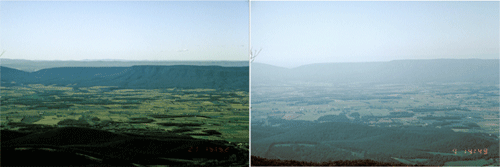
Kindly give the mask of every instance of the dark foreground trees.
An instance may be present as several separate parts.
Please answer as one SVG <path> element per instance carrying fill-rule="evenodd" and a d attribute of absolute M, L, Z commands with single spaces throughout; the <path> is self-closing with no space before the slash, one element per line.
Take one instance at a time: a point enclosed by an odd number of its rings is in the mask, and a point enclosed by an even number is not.
<path fill-rule="evenodd" d="M 348 160 L 332 161 L 319 163 L 311 162 L 300 161 L 290 160 L 286 160 L 268 159 L 256 156 L 251 156 L 251 166 L 407 166 L 406 164 L 398 163 L 393 163 L 379 162 L 367 159 L 363 160 Z"/>

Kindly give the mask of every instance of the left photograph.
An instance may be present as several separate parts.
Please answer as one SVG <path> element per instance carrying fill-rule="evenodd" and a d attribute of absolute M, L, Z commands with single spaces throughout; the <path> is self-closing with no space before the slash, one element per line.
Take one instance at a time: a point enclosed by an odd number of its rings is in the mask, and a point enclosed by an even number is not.
<path fill-rule="evenodd" d="M 0 1 L 0 82 L 1 166 L 65 166 L 69 165 L 94 166 L 249 166 L 249 22 L 249 6 L 247 1 L 202 1 L 180 2 L 176 1 L 108 2 L 66 2 L 42 1 L 28 2 Z"/>

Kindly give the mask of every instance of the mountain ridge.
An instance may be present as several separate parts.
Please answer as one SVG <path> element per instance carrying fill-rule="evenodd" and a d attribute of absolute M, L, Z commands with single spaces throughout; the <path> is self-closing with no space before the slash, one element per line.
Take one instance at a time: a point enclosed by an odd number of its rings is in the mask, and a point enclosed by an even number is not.
<path fill-rule="evenodd" d="M 52 68 L 57 67 L 130 67 L 136 65 L 160 65 L 164 66 L 169 65 L 194 65 L 205 66 L 212 65 L 228 67 L 248 67 L 248 61 L 164 61 L 142 60 L 104 60 L 106 59 L 98 60 L 35 60 L 13 59 L 0 58 L 0 65 L 3 66 L 30 72 L 38 71 L 42 69 Z"/>
<path fill-rule="evenodd" d="M 115 86 L 121 88 L 144 89 L 149 89 L 170 88 L 174 87 L 181 88 L 206 88 L 222 90 L 239 90 L 248 91 L 248 67 L 199 66 L 187 65 L 157 66 L 139 65 L 130 67 L 59 67 L 44 69 L 34 72 L 28 72 L 7 67 L 1 66 L 1 76 L 2 86 L 13 86 L 21 84 L 39 84 L 50 85 L 55 84 L 59 86 L 76 85 L 76 87 L 107 86 Z"/>
<path fill-rule="evenodd" d="M 256 85 L 263 84 L 267 85 L 272 84 L 281 84 L 285 82 L 305 82 L 328 83 L 351 83 L 355 82 L 362 83 L 406 83 L 445 82 L 478 82 L 499 83 L 499 59 L 428 59 L 424 60 L 397 60 L 386 62 L 332 63 L 321 63 L 305 65 L 290 69 L 261 63 L 252 63 L 252 85 Z"/>

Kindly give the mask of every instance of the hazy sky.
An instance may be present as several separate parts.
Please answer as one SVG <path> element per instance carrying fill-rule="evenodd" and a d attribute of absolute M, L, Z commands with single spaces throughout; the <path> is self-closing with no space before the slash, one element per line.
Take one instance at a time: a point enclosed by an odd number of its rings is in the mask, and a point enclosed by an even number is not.
<path fill-rule="evenodd" d="M 40 60 L 68 60 L 101 59 L 150 60 L 248 60 L 249 5 L 247 1 L 229 2 L 218 1 L 212 2 L 145 1 L 133 2 L 101 2 L 97 1 L 89 2 L 82 1 L 76 2 L 24 2 L 0 1 L 0 38 L 1 42 L 0 49 L 6 51 L 2 58 Z"/>
<path fill-rule="evenodd" d="M 258 62 L 287 67 L 294 67 L 305 64 L 328 62 L 360 62 L 387 61 L 399 59 L 467 58 L 499 59 L 499 2 L 289 2 L 264 2 L 260 1 L 251 3 L 252 44 L 253 50 L 261 48 L 263 49 L 254 62 Z"/>

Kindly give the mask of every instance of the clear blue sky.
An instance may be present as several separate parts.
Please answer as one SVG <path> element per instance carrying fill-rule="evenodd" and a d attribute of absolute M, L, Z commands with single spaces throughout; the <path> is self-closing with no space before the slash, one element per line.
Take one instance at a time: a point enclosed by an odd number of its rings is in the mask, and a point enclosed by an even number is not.
<path fill-rule="evenodd" d="M 241 60 L 248 61 L 249 6 L 247 1 L 228 2 L 220 1 L 211 2 L 195 1 L 188 2 L 170 1 L 155 1 L 121 2 L 117 1 L 103 2 L 98 1 L 90 2 L 81 1 L 75 2 L 43 2 L 39 1 L 28 2 L 0 1 L 0 38 L 1 42 L 0 49 L 6 51 L 2 58 L 38 60 L 70 60 L 103 59 L 146 60 Z"/>
<path fill-rule="evenodd" d="M 499 2 L 353 2 L 298 2 L 286 1 L 270 2 L 254 1 L 251 5 L 252 46 L 254 50 L 261 48 L 263 49 L 254 62 L 257 62 L 286 67 L 294 67 L 306 64 L 326 62 L 365 62 L 388 61 L 402 59 L 468 58 L 499 59 Z"/>

